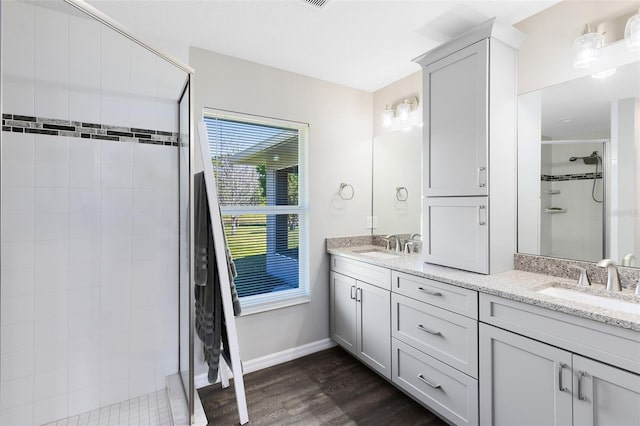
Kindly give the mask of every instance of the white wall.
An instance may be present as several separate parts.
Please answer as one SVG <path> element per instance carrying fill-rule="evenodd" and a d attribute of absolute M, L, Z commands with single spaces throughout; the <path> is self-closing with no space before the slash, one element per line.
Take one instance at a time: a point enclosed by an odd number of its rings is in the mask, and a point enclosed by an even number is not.
<path fill-rule="evenodd" d="M 244 360 L 250 360 L 320 340 L 329 337 L 329 280 L 328 275 L 329 265 L 324 244 L 325 237 L 367 234 L 366 219 L 371 209 L 371 116 L 372 94 L 289 72 L 192 47 L 189 64 L 197 71 L 194 77 L 194 115 L 197 121 L 206 107 L 309 123 L 310 127 L 309 146 L 309 237 L 311 302 L 267 312 L 240 317 L 237 321 L 241 355 Z M 356 195 L 351 201 L 337 202 L 337 192 L 341 182 L 352 184 Z M 204 372 L 204 365 L 200 362 L 197 373 Z"/>
<path fill-rule="evenodd" d="M 638 61 L 639 57 L 637 52 L 627 52 L 624 42 L 611 45 L 601 50 L 602 63 L 585 69 L 577 69 L 573 67 L 571 50 L 575 39 L 582 34 L 585 24 L 591 24 L 593 31 L 599 23 L 618 17 L 623 14 L 639 10 L 637 0 L 631 1 L 603 0 L 591 1 L 587 0 L 573 1 L 560 1 L 559 3 L 513 26 L 527 35 L 518 53 L 518 93 L 521 94 L 608 69 L 615 66 Z"/>
<path fill-rule="evenodd" d="M 139 143 L 135 137 L 120 141 L 85 138 L 74 132 L 52 135 L 3 131 L 1 143 L 2 194 L 1 327 L 2 346 L 0 424 L 42 424 L 165 388 L 165 375 L 177 372 L 177 147 Z M 22 2 L 2 2 L 3 76 L 3 114 L 14 114 L 46 119 L 64 120 L 65 125 L 81 127 L 81 122 L 177 132 L 177 91 L 186 76 L 129 41 L 90 20 Z"/>

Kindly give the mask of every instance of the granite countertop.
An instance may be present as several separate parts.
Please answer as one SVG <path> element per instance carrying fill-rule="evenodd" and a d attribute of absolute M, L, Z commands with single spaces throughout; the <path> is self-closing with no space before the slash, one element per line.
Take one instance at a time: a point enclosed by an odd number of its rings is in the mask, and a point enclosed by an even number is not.
<path fill-rule="evenodd" d="M 569 301 L 537 293 L 537 291 L 552 285 L 567 288 L 577 288 L 575 280 L 516 270 L 490 275 L 484 275 L 436 265 L 424 263 L 419 254 L 401 254 L 394 258 L 378 258 L 359 253 L 367 249 L 380 251 L 381 247 L 373 245 L 361 245 L 348 247 L 328 248 L 327 253 L 342 256 L 414 275 L 436 280 L 457 286 L 486 293 L 596 321 L 640 332 L 640 315 L 628 313 L 577 302 Z M 628 299 L 640 304 L 640 298 L 634 296 L 631 290 L 625 289 L 620 293 L 607 292 L 606 296 Z M 598 295 L 605 295 L 604 286 L 595 284 L 585 291 Z"/>

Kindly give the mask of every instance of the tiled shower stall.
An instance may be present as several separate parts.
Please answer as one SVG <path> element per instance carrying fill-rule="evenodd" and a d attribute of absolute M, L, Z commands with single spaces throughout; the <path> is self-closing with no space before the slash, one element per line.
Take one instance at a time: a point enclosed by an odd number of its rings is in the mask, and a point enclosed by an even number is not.
<path fill-rule="evenodd" d="M 165 389 L 165 377 L 178 371 L 179 180 L 178 175 L 178 101 L 188 74 L 120 34 L 61 1 L 39 2 L 2 1 L 2 29 L 1 250 L 1 312 L 0 425 L 43 424 Z"/>

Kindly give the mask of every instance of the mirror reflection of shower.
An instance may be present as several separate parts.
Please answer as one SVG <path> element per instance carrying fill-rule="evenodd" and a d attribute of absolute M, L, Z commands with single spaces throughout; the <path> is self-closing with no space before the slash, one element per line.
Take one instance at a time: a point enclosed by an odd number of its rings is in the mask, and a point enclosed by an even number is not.
<path fill-rule="evenodd" d="M 608 182 L 606 162 L 609 143 L 608 139 L 582 139 L 580 140 L 543 140 L 541 147 L 540 216 L 539 229 L 540 235 L 539 250 L 542 255 L 567 258 L 579 258 L 584 260 L 597 261 L 605 257 L 607 250 L 605 239 L 607 231 L 605 226 Z"/>
<path fill-rule="evenodd" d="M 598 153 L 598 151 L 593 151 L 590 156 L 582 157 L 578 157 L 574 156 L 569 158 L 570 163 L 580 159 L 586 164 L 595 164 L 595 172 L 593 176 L 593 182 L 591 196 L 594 202 L 599 203 L 603 203 L 604 199 L 598 200 L 596 196 L 596 182 L 599 177 L 603 183 L 602 175 L 598 176 L 599 171 L 599 167 L 602 167 L 602 157 Z M 599 173 L 602 173 L 601 169 Z"/>

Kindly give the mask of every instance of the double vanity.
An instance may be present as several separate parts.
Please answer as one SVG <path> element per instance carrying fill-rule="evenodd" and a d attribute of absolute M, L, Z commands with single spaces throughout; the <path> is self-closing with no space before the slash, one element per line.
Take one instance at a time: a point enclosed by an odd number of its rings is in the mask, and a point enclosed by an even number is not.
<path fill-rule="evenodd" d="M 640 300 L 630 288 L 610 296 L 599 284 L 586 289 L 572 280 L 517 270 L 490 275 L 482 275 L 425 263 L 419 254 L 398 254 L 373 245 L 344 246 L 327 241 L 327 250 L 331 257 L 330 288 L 330 332 L 333 340 L 403 391 L 450 423 L 458 425 L 640 425 Z"/>

